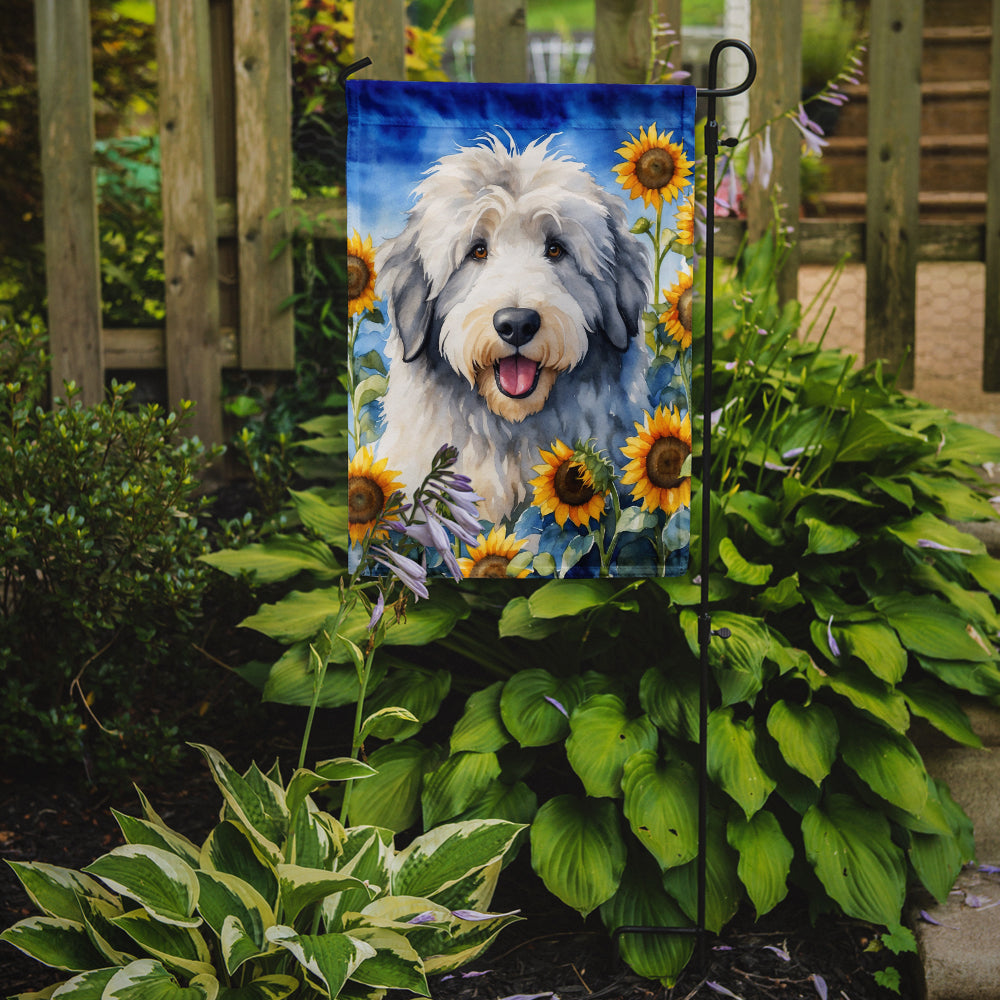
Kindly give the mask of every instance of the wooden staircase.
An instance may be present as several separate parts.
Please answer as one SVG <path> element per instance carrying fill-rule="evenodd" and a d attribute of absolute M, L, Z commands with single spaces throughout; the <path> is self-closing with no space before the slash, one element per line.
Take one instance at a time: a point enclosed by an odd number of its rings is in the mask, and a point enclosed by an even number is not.
<path fill-rule="evenodd" d="M 984 222 L 986 204 L 991 25 L 990 0 L 925 0 L 921 89 L 922 95 L 919 214 L 926 221 Z M 846 89 L 851 101 L 845 105 L 824 154 L 829 171 L 830 189 L 815 199 L 824 217 L 859 219 L 865 218 L 868 114 L 868 89 L 865 83 Z"/>

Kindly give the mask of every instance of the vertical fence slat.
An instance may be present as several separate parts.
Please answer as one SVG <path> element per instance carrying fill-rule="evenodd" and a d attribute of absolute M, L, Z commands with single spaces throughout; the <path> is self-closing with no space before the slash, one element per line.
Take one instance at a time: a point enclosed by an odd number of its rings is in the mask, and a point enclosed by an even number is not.
<path fill-rule="evenodd" d="M 645 83 L 647 75 L 650 45 L 650 0 L 595 0 L 595 44 L 594 57 L 596 77 L 598 83 Z"/>
<path fill-rule="evenodd" d="M 166 344 L 168 395 L 171 405 L 184 398 L 198 402 L 192 429 L 203 441 L 216 443 L 222 440 L 219 340 L 218 260 L 215 203 L 214 151 L 208 4 L 203 0 L 161 0 L 157 5 L 156 33 L 159 82 L 161 157 L 164 227 L 164 265 L 166 280 Z"/>
<path fill-rule="evenodd" d="M 681 71 L 683 58 L 682 41 L 682 5 L 681 0 L 653 0 L 653 14 L 658 26 L 668 26 L 675 34 L 661 36 L 655 55 L 658 61 L 664 59 L 673 41 L 673 47 L 670 53 L 670 60 L 674 70 Z"/>
<path fill-rule="evenodd" d="M 802 6 L 799 0 L 782 0 L 776 3 L 751 5 L 751 38 L 759 69 L 755 83 L 749 92 L 750 127 L 751 133 L 773 118 L 798 105 L 801 95 L 801 62 Z M 762 236 L 774 218 L 773 201 L 779 203 L 781 225 L 794 231 L 789 234 L 793 244 L 777 277 L 778 294 L 782 302 L 797 298 L 799 259 L 799 226 L 801 136 L 795 125 L 785 117 L 772 124 L 771 134 L 775 165 L 766 190 L 756 180 L 747 194 L 748 233 L 752 240 Z M 730 131 L 735 132 L 740 122 L 729 122 Z"/>
<path fill-rule="evenodd" d="M 100 273 L 94 159 L 91 40 L 88 0 L 35 0 L 42 165 L 44 184 L 44 222 L 52 392 L 61 396 L 64 381 L 74 380 L 80 388 L 83 403 L 94 404 L 103 399 L 103 354 L 101 338 Z"/>
<path fill-rule="evenodd" d="M 251 0 L 234 4 L 233 34 L 236 95 L 237 200 L 240 294 L 239 335 L 240 364 L 244 369 L 290 369 L 294 367 L 294 331 L 292 310 L 281 306 L 294 290 L 288 209 L 291 200 L 290 73 L 290 9 L 287 0 Z M 275 249 L 284 241 L 286 247 L 275 255 Z"/>
<path fill-rule="evenodd" d="M 991 392 L 1000 391 L 1000 0 L 993 0 L 992 11 L 991 73 L 990 94 L 986 230 L 985 258 L 986 262 L 986 290 L 983 365 L 983 390 Z"/>
<path fill-rule="evenodd" d="M 886 359 L 894 370 L 900 366 L 900 388 L 913 387 L 916 308 L 916 273 L 919 215 L 919 180 L 923 3 L 906 0 L 872 0 L 870 15 L 868 156 L 867 161 L 866 262 L 867 267 L 865 360 Z"/>
<path fill-rule="evenodd" d="M 474 0 L 474 26 L 475 52 L 474 73 L 477 82 L 524 82 L 527 78 L 527 40 L 525 6 L 524 0 Z"/>
<path fill-rule="evenodd" d="M 355 57 L 360 59 L 366 56 L 372 59 L 373 65 L 357 73 L 358 77 L 385 80 L 406 80 L 405 59 L 405 0 L 359 0 L 355 4 Z"/>

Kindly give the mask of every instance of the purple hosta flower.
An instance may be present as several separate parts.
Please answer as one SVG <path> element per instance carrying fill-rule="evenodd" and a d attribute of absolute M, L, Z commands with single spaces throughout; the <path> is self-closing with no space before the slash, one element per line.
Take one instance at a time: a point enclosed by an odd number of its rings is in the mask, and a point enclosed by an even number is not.
<path fill-rule="evenodd" d="M 520 910 L 509 911 L 505 913 L 488 913 L 465 909 L 451 910 L 452 915 L 462 920 L 473 922 L 485 921 L 500 917 L 514 916 L 519 914 Z"/>
<path fill-rule="evenodd" d="M 429 594 L 426 586 L 426 569 L 412 559 L 395 552 L 383 546 L 375 546 L 370 550 L 374 560 L 386 568 L 394 575 L 417 597 L 427 598 Z"/>
<path fill-rule="evenodd" d="M 408 525 L 403 529 L 408 537 L 416 541 L 426 549 L 433 549 L 439 553 L 453 578 L 460 581 L 464 578 L 451 546 L 447 531 L 436 515 L 427 508 L 422 502 L 417 502 L 426 519 L 424 522 L 418 522 Z"/>
<path fill-rule="evenodd" d="M 415 925 L 419 925 L 436 921 L 436 914 L 432 911 L 424 911 L 407 921 L 408 924 Z"/>
<path fill-rule="evenodd" d="M 734 998 L 734 1000 L 742 1000 L 742 998 L 724 986 L 714 981 L 706 981 L 705 985 L 711 990 L 724 996 Z"/>
<path fill-rule="evenodd" d="M 771 126 L 767 125 L 762 136 L 757 137 L 756 141 L 751 144 L 747 168 L 747 180 L 749 184 L 758 183 L 763 190 L 769 188 L 774 165 L 774 156 L 771 141 Z"/>
<path fill-rule="evenodd" d="M 432 516 L 457 537 L 470 545 L 474 544 L 481 529 L 475 504 L 483 498 L 477 494 L 463 489 L 458 491 L 459 495 L 453 495 L 447 488 L 439 491 L 427 489 L 423 494 L 425 499 L 445 508 L 447 513 L 443 514 L 437 509 Z"/>
<path fill-rule="evenodd" d="M 917 547 L 971 555 L 972 551 L 968 549 L 948 546 L 929 539 L 920 538 L 917 541 Z"/>
<path fill-rule="evenodd" d="M 367 631 L 371 632 L 375 629 L 383 614 L 385 605 L 383 592 L 379 591 L 377 601 L 374 607 L 369 621 L 367 627 Z"/>
<path fill-rule="evenodd" d="M 827 1000 L 828 996 L 828 987 L 823 977 L 817 974 L 813 974 L 810 978 L 812 979 L 814 987 L 821 1000 Z"/>
<path fill-rule="evenodd" d="M 543 993 L 510 995 L 505 997 L 500 998 L 500 1000 L 559 1000 L 558 996 L 552 992 L 545 992 Z"/>
<path fill-rule="evenodd" d="M 945 925 L 932 916 L 927 910 L 920 910 L 919 915 L 922 920 L 932 925 L 946 928 L 947 929 L 957 930 L 957 928 L 950 925 Z"/>
<path fill-rule="evenodd" d="M 732 158 L 728 157 L 728 165 L 721 184 L 716 191 L 715 198 L 716 213 L 723 216 L 738 214 L 742 193 L 738 176 Z"/>
<path fill-rule="evenodd" d="M 453 974 L 448 974 L 441 977 L 440 981 L 443 982 L 457 978 L 464 979 L 478 978 L 490 974 L 494 970 L 485 970 L 481 971 L 470 971 Z"/>
<path fill-rule="evenodd" d="M 798 113 L 789 113 L 790 119 L 800 132 L 808 151 L 821 157 L 823 147 L 827 145 L 827 140 L 821 137 L 825 134 L 821 127 L 809 117 L 801 103 L 798 107 Z"/>
<path fill-rule="evenodd" d="M 545 695 L 543 699 L 552 705 L 562 714 L 568 718 L 569 714 L 566 709 L 558 700 L 551 696 Z"/>
<path fill-rule="evenodd" d="M 772 945 L 765 945 L 763 950 L 768 950 L 772 952 L 785 962 L 790 962 L 790 954 L 785 948 Z"/>
<path fill-rule="evenodd" d="M 831 652 L 835 658 L 839 658 L 841 655 L 841 651 L 839 646 L 834 637 L 832 630 L 833 615 L 831 614 L 828 621 L 827 634 L 828 645 Z"/>
<path fill-rule="evenodd" d="M 978 865 L 977 870 L 983 873 L 990 874 L 1000 874 L 1000 866 L 988 864 Z"/>

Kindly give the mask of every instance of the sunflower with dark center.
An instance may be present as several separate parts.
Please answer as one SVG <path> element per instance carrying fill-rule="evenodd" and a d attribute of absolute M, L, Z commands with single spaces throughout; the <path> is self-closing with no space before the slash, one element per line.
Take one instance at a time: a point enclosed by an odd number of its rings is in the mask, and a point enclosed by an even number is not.
<path fill-rule="evenodd" d="M 501 526 L 491 528 L 488 535 L 479 534 L 475 546 L 468 548 L 468 556 L 457 560 L 463 575 L 467 578 L 483 577 L 507 578 L 509 564 L 526 543 L 527 539 L 517 539 L 513 534 L 508 536 L 505 528 Z M 527 567 L 515 574 L 518 579 L 528 576 L 530 571 Z"/>
<path fill-rule="evenodd" d="M 613 171 L 618 174 L 618 182 L 624 189 L 629 190 L 631 199 L 642 197 L 644 204 L 647 208 L 652 204 L 657 210 L 678 196 L 680 189 L 691 184 L 691 163 L 684 152 L 682 144 L 672 142 L 673 131 L 660 136 L 654 121 L 648 131 L 641 127 L 639 140 L 630 133 L 631 142 L 625 142 L 616 152 L 626 161 L 613 167 Z"/>
<path fill-rule="evenodd" d="M 587 529 L 592 521 L 596 523 L 604 512 L 606 493 L 596 489 L 593 480 L 585 466 L 573 460 L 575 451 L 560 440 L 555 441 L 551 452 L 539 449 L 544 463 L 533 467 L 539 476 L 530 481 L 534 492 L 532 504 L 538 507 L 542 514 L 552 514 L 561 529 L 568 519 L 579 527 Z"/>
<path fill-rule="evenodd" d="M 692 341 L 693 311 L 693 275 L 689 272 L 680 272 L 677 281 L 670 289 L 663 292 L 664 298 L 669 308 L 659 316 L 659 322 L 664 324 L 666 331 L 673 340 L 677 341 L 682 349 L 690 348 Z"/>
<path fill-rule="evenodd" d="M 347 271 L 349 316 L 353 316 L 373 307 L 375 282 L 375 253 L 370 234 L 363 242 L 356 229 L 348 241 L 347 252 Z"/>
<path fill-rule="evenodd" d="M 654 511 L 659 509 L 671 514 L 682 507 L 690 505 L 691 493 L 690 475 L 685 474 L 685 466 L 691 453 L 691 433 L 690 414 L 686 413 L 682 419 L 676 407 L 665 408 L 660 406 L 652 416 L 645 411 L 643 424 L 636 423 L 637 436 L 628 438 L 626 446 L 621 449 L 624 455 L 631 460 L 624 470 L 621 482 L 632 487 L 633 496 L 642 501 L 643 510 Z"/>
<path fill-rule="evenodd" d="M 675 221 L 676 242 L 681 245 L 694 245 L 694 218 L 695 210 L 693 194 L 678 209 Z"/>
<path fill-rule="evenodd" d="M 388 532 L 383 528 L 375 529 L 379 519 L 389 518 L 399 510 L 398 505 L 386 510 L 388 502 L 394 493 L 405 490 L 403 484 L 394 480 L 398 472 L 386 469 L 387 458 L 374 462 L 371 448 L 363 447 L 356 452 L 349 464 L 348 495 L 348 524 L 351 543 L 362 543 L 369 532 L 374 532 L 373 539 L 388 537 Z"/>

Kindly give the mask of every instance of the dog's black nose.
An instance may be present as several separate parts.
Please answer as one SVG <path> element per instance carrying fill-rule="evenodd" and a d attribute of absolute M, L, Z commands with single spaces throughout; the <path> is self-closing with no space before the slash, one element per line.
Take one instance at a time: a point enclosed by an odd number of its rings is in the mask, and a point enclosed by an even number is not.
<path fill-rule="evenodd" d="M 494 327 L 501 339 L 515 347 L 521 346 L 531 340 L 538 331 L 541 324 L 541 317 L 535 310 L 520 308 L 504 308 L 494 313 L 493 320 Z"/>

